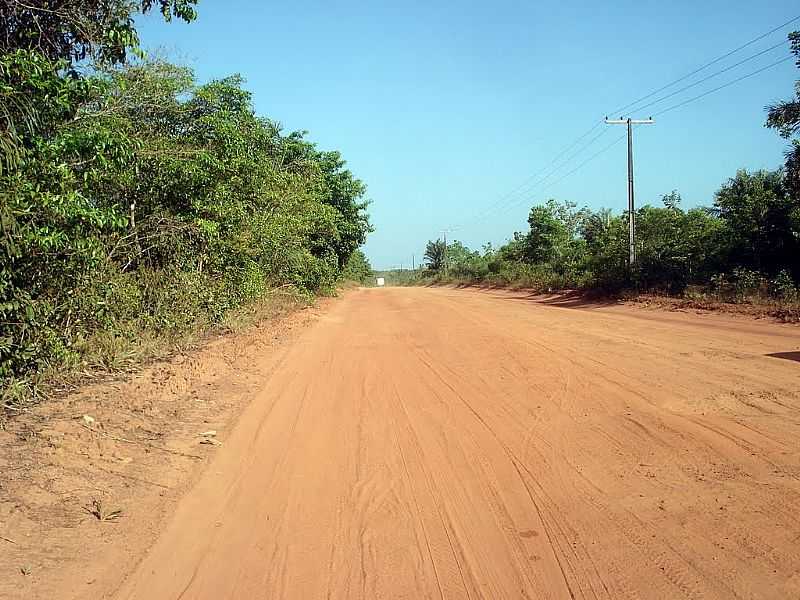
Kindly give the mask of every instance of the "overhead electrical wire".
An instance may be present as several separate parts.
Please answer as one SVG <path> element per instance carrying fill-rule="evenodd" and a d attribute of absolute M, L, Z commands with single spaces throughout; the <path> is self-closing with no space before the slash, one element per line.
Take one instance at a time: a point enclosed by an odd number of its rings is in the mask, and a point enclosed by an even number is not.
<path fill-rule="evenodd" d="M 608 112 L 607 114 L 617 114 L 634 106 L 640 102 L 649 98 L 687 79 L 713 65 L 718 63 L 744 49 L 793 23 L 800 20 L 800 14 L 741 45 L 734 49 L 706 63 L 687 74 L 677 79 L 672 81 L 640 98 L 620 108 Z"/>
<path fill-rule="evenodd" d="M 659 116 L 707 96 L 711 94 L 731 86 L 741 81 L 752 77 L 778 65 L 793 59 L 793 56 L 788 56 L 782 59 L 765 66 L 717 87 L 662 110 L 654 114 L 653 116 Z"/>
<path fill-rule="evenodd" d="M 582 168 L 587 164 L 609 150 L 616 145 L 626 137 L 628 133 L 624 133 L 617 137 L 610 143 L 585 160 L 576 167 L 541 189 L 540 191 L 544 191 L 559 183 Z M 527 200 L 527 197 L 523 197 L 512 204 L 508 205 L 496 214 L 504 214 L 510 210 L 518 206 Z"/>
<path fill-rule="evenodd" d="M 652 116 L 659 116 L 703 98 L 716 92 L 731 86 L 741 81 L 749 78 L 785 62 L 792 59 L 792 56 L 788 56 L 737 78 L 731 81 L 674 105 L 660 111 Z M 627 133 L 624 133 L 609 144 L 599 151 L 591 156 L 576 167 L 540 190 L 544 191 L 552 187 L 576 172 L 584 166 L 610 149 L 621 141 L 626 137 Z M 522 202 L 517 202 L 512 208 Z M 504 211 L 498 214 L 501 214 L 508 211 Z"/>
<path fill-rule="evenodd" d="M 549 163 L 534 176 L 530 177 L 523 185 L 519 186 L 507 194 L 501 199 L 471 218 L 448 230 L 449 231 L 456 231 L 466 226 L 491 214 L 504 203 L 505 200 L 513 199 L 521 193 L 525 194 L 540 185 L 564 166 L 568 164 L 578 155 L 593 145 L 596 141 L 607 133 L 607 129 L 603 129 L 600 133 L 595 136 L 576 152 L 567 157 L 567 159 L 560 164 L 556 164 L 552 161 Z M 584 138 L 598 128 L 604 122 L 600 121 L 583 135 L 580 139 Z M 530 185 L 527 183 L 534 178 L 538 178 Z M 576 144 L 572 144 L 567 150 L 573 148 Z M 561 151 L 560 156 L 564 156 L 564 151 Z M 548 173 L 543 172 L 550 169 Z"/>
<path fill-rule="evenodd" d="M 515 188 L 497 199 L 491 205 L 467 220 L 454 227 L 448 228 L 448 231 L 455 231 L 477 220 L 492 214 L 501 214 L 525 201 L 530 193 L 558 171 L 566 166 L 575 158 L 587 149 L 603 135 L 605 131 L 594 137 L 559 165 L 555 165 L 560 159 L 598 128 L 604 122 L 600 119 L 558 153 L 545 165 Z M 639 110 L 653 106 L 735 68 L 783 45 L 783 41 L 703 78 L 642 106 L 638 107 L 636 105 L 718 63 L 793 23 L 800 20 L 800 14 L 720 56 L 704 64 L 685 75 L 670 82 L 626 105 L 605 113 L 614 115 L 631 108 Z M 652 116 L 657 116 L 681 107 L 771 68 L 793 58 L 786 57 L 750 73 L 658 112 Z M 625 137 L 625 133 L 573 169 L 547 185 L 542 191 L 555 185 L 607 151 Z M 507 209 L 501 209 L 505 203 Z"/>
<path fill-rule="evenodd" d="M 715 72 L 695 82 L 680 88 L 647 104 L 635 108 L 636 111 L 640 111 L 660 103 L 665 100 L 699 85 L 748 62 L 784 45 L 786 41 L 781 42 L 763 50 L 721 70 Z"/>
<path fill-rule="evenodd" d="M 792 56 L 788 56 L 737 78 L 717 87 L 657 112 L 653 116 L 659 116 L 682 107 L 735 84 L 743 80 L 750 78 L 767 70 L 792 59 Z M 582 168 L 584 166 L 610 149 L 624 139 L 628 134 L 624 133 L 609 144 L 599 151 L 581 163 L 575 168 L 563 175 L 540 190 L 544 191 L 559 183 Z M 507 205 L 506 209 L 500 211 L 496 214 L 504 214 L 524 202 L 527 198 L 524 198 L 511 204 Z"/>
<path fill-rule="evenodd" d="M 713 73 L 693 83 L 683 87 L 636 109 L 640 110 L 651 107 L 692 88 L 761 56 L 783 45 L 783 41 L 764 50 L 750 56 L 734 64 Z M 553 170 L 523 192 L 531 191 L 560 169 L 567 165 L 578 154 L 579 154 L 592 144 L 598 138 L 594 138 L 587 143 L 580 151 L 574 154 L 566 161 L 559 165 Z M 792 57 L 787 57 L 778 61 L 717 88 L 705 92 L 698 97 L 703 97 L 737 82 L 752 76 L 785 61 Z M 663 114 L 663 111 L 656 114 Z M 547 188 L 552 187 L 548 184 Z M 512 193 L 507 196 L 513 196 Z M 593 129 L 597 127 L 596 124 Z"/>

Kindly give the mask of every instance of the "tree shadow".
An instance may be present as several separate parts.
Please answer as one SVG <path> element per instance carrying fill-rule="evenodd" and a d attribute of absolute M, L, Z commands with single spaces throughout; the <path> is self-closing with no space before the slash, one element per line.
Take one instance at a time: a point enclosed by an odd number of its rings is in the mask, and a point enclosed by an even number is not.
<path fill-rule="evenodd" d="M 522 301 L 543 305 L 562 308 L 581 309 L 589 309 L 620 305 L 625 302 L 618 297 L 600 292 L 589 292 L 577 290 L 571 290 L 560 292 L 545 293 L 528 289 L 514 289 L 500 284 L 472 283 L 460 282 L 443 286 L 454 289 L 469 289 L 488 292 L 500 292 L 495 298 Z M 443 287 L 440 283 L 429 283 L 424 287 Z"/>
<path fill-rule="evenodd" d="M 591 309 L 619 305 L 623 303 L 620 299 L 612 296 L 597 294 L 591 294 L 580 291 L 569 291 L 550 293 L 518 290 L 517 292 L 510 292 L 499 297 L 513 300 L 524 301 L 541 305 L 572 309 Z"/>
<path fill-rule="evenodd" d="M 791 351 L 787 352 L 779 352 L 766 354 L 766 356 L 776 358 L 798 362 L 800 362 L 800 351 Z"/>
<path fill-rule="evenodd" d="M 579 309 L 595 308 L 619 305 L 623 303 L 620 299 L 612 296 L 596 294 L 590 294 L 585 292 L 575 291 L 568 291 L 559 293 L 546 297 L 534 295 L 532 299 L 538 303 L 557 307 Z"/>

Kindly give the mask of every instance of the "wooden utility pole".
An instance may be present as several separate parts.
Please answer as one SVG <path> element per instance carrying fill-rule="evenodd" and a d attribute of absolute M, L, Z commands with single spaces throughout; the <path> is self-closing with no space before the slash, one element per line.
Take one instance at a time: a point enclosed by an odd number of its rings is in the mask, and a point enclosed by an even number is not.
<path fill-rule="evenodd" d="M 634 189 L 633 150 L 632 125 L 654 124 L 654 120 L 652 118 L 641 120 L 635 120 L 630 118 L 615 120 L 610 120 L 606 116 L 605 121 L 606 124 L 623 124 L 627 126 L 628 156 L 628 201 L 629 223 L 629 269 L 632 270 L 636 260 L 635 239 L 635 212 Z"/>

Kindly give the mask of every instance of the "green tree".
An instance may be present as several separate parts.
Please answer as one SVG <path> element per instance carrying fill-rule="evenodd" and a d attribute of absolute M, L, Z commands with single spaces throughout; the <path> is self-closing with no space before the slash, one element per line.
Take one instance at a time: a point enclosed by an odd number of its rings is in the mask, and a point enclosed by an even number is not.
<path fill-rule="evenodd" d="M 556 258 L 559 251 L 569 240 L 569 232 L 564 222 L 557 217 L 556 210 L 556 204 L 554 200 L 549 200 L 547 204 L 531 208 L 528 218 L 529 230 L 526 240 L 524 251 L 525 258 L 528 262 L 535 263 L 548 262 Z"/>
<path fill-rule="evenodd" d="M 778 130 L 780 135 L 786 138 L 790 138 L 800 130 L 800 79 L 794 83 L 795 90 L 795 94 L 794 98 L 776 103 L 767 107 L 768 113 L 766 126 Z M 788 37 L 792 54 L 796 57 L 796 65 L 800 69 L 800 32 L 791 32 Z"/>
<path fill-rule="evenodd" d="M 443 270 L 445 265 L 446 247 L 443 241 L 439 240 L 434 241 L 429 241 L 426 246 L 424 257 L 428 269 L 432 271 L 439 272 Z"/>
<path fill-rule="evenodd" d="M 530 229 L 523 245 L 523 255 L 525 260 L 531 264 L 548 263 L 553 270 L 561 275 L 571 274 L 580 268 L 580 263 L 584 255 L 584 240 L 579 236 L 587 215 L 586 209 L 577 209 L 577 204 L 570 202 L 559 202 L 551 198 L 545 205 L 535 206 L 531 209 L 528 219 Z"/>
<path fill-rule="evenodd" d="M 776 129 L 781 136 L 787 139 L 793 138 L 800 130 L 800 80 L 796 80 L 794 86 L 794 98 L 782 101 L 767 107 L 768 113 L 766 125 L 771 128 Z M 800 140 L 794 139 L 786 153 L 785 170 L 785 185 L 789 194 L 796 202 L 800 203 Z M 790 48 L 792 53 L 796 58 L 796 65 L 800 69 L 800 32 L 793 32 L 789 34 Z"/>
<path fill-rule="evenodd" d="M 638 256 L 635 275 L 637 283 L 645 289 L 661 288 L 674 293 L 681 292 L 688 283 L 710 276 L 710 265 L 716 265 L 721 241 L 721 222 L 703 209 L 695 209 L 685 212 L 680 208 L 681 196 L 674 191 L 662 198 L 663 207 L 644 206 L 637 213 Z"/>
<path fill-rule="evenodd" d="M 356 250 L 350 256 L 342 273 L 343 279 L 355 281 L 364 284 L 370 282 L 373 277 L 374 273 L 369 261 L 364 253 L 360 250 Z"/>
<path fill-rule="evenodd" d="M 142 329 L 166 336 L 218 322 L 227 312 L 277 284 L 291 283 L 310 292 L 331 290 L 370 223 L 357 196 L 364 185 L 347 172 L 354 193 L 339 192 L 334 206 L 327 177 L 341 173 L 342 160 L 334 167 L 300 134 L 282 135 L 276 124 L 255 114 L 250 95 L 236 76 L 197 86 L 190 70 L 159 62 L 97 70 L 92 77 L 78 80 L 45 69 L 38 77 L 64 98 L 63 115 L 54 113 L 46 134 L 31 135 L 22 164 L 0 176 L 2 226 L 0 271 L 0 378 L 34 372 L 49 364 L 64 364 L 80 356 L 79 344 L 100 331 L 134 339 Z M 342 231 L 357 232 L 344 244 Z"/>
<path fill-rule="evenodd" d="M 135 13 L 148 13 L 156 7 L 167 21 L 176 18 L 189 22 L 196 18 L 195 6 L 198 0 L 58 0 L 21 2 L 17 0 L 0 0 L 0 54 L 21 49 L 35 51 L 54 62 L 64 60 L 70 63 L 90 58 L 113 62 L 124 62 L 129 50 L 137 48 L 139 43 L 134 21 Z"/>
<path fill-rule="evenodd" d="M 740 169 L 736 175 L 723 185 L 716 194 L 714 203 L 715 211 L 725 224 L 728 236 L 728 265 L 739 266 L 771 274 L 775 274 L 787 267 L 797 279 L 800 275 L 800 204 L 788 194 L 780 171 L 760 171 L 752 173 Z"/>
<path fill-rule="evenodd" d="M 449 271 L 453 276 L 471 279 L 481 279 L 489 273 L 488 262 L 493 254 L 490 246 L 486 248 L 483 254 L 477 251 L 471 250 L 462 243 L 456 240 L 449 244 L 447 250 Z"/>

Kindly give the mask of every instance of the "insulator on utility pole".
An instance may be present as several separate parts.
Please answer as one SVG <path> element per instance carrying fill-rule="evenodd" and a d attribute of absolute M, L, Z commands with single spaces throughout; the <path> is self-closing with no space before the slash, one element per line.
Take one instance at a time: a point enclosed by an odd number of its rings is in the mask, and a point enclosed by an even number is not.
<path fill-rule="evenodd" d="M 635 212 L 634 189 L 633 147 L 632 126 L 635 125 L 654 124 L 653 118 L 636 120 L 630 118 L 615 120 L 611 120 L 606 117 L 605 124 L 619 124 L 627 126 L 628 156 L 628 202 L 629 224 L 629 269 L 632 270 L 636 259 L 635 240 Z"/>

